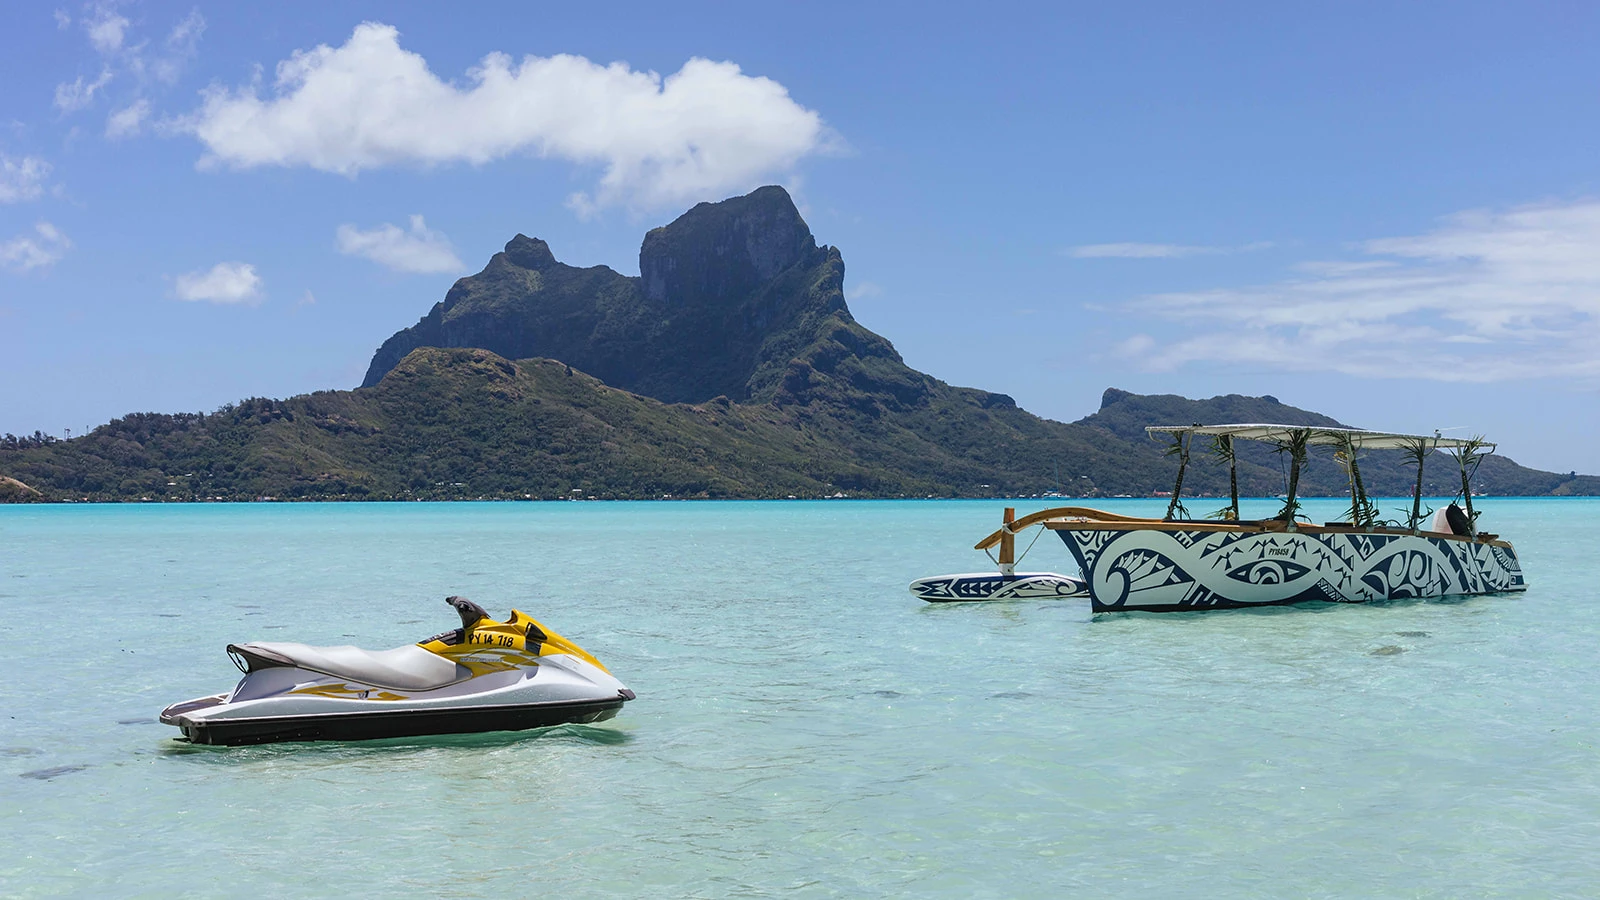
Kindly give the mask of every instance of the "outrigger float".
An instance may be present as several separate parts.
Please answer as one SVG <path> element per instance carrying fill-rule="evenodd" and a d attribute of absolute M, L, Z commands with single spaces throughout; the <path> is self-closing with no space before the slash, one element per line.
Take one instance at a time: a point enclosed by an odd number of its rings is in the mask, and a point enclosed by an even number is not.
<path fill-rule="evenodd" d="M 1470 483 L 1478 465 L 1495 447 L 1480 438 L 1462 439 L 1333 428 L 1257 424 L 1152 426 L 1146 432 L 1169 440 L 1180 467 L 1165 518 L 1124 516 L 1084 507 L 1059 507 L 1016 518 L 1008 508 L 1001 528 L 974 545 L 977 550 L 999 547 L 998 572 L 934 577 L 912 582 L 911 592 L 929 601 L 1008 599 L 1036 596 L 1089 596 L 1094 612 L 1210 610 L 1325 601 L 1350 603 L 1526 590 L 1526 584 L 1512 543 L 1478 530 Z M 1272 444 L 1291 459 L 1284 506 L 1275 518 L 1240 520 L 1234 441 L 1251 440 Z M 1311 446 L 1330 446 L 1349 477 L 1352 501 L 1345 520 L 1318 525 L 1302 520 L 1297 494 L 1300 472 Z M 1360 478 L 1359 457 L 1364 450 L 1400 449 L 1417 470 L 1411 513 L 1404 524 L 1381 522 Z M 1230 504 L 1214 519 L 1190 519 L 1179 497 L 1194 437 L 1209 437 L 1212 455 L 1230 464 Z M 1015 572 L 1015 536 L 1032 526 L 1057 533 L 1077 562 L 1083 577 Z M 1435 450 L 1447 451 L 1460 465 L 1462 508 L 1453 503 L 1423 523 L 1422 465 Z M 1055 593 L 1028 586 L 1037 578 L 1051 585 Z"/>

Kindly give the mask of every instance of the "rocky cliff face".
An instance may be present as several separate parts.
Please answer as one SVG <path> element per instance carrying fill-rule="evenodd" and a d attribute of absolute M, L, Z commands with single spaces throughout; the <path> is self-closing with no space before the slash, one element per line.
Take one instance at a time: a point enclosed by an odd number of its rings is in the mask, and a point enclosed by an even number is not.
<path fill-rule="evenodd" d="M 602 376 L 627 379 L 631 337 L 628 316 L 640 313 L 638 282 L 604 266 L 577 268 L 556 261 L 546 242 L 518 234 L 476 275 L 458 280 L 446 297 L 415 325 L 392 336 L 375 353 L 362 387 L 374 385 L 409 353 L 420 347 L 472 347 L 486 349 L 511 359 L 556 355 L 548 350 L 559 348 L 565 360 Z"/>
<path fill-rule="evenodd" d="M 625 277 L 604 266 L 580 269 L 558 262 L 545 242 L 518 234 L 479 274 L 462 279 L 417 325 L 393 335 L 375 354 L 362 387 L 373 386 L 411 351 L 420 347 L 469 347 L 486 349 L 510 359 L 557 358 L 616 387 L 669 402 L 702 402 L 722 395 L 736 401 L 802 399 L 818 366 L 835 369 L 847 357 L 865 356 L 900 365 L 890 343 L 855 324 L 843 300 L 843 261 L 835 247 L 819 247 L 786 191 L 773 185 L 718 203 L 701 203 L 670 224 L 650 231 L 640 247 L 640 278 Z M 793 361 L 815 350 L 803 371 L 791 371 Z"/>
<path fill-rule="evenodd" d="M 701 203 L 667 226 L 651 230 L 643 240 L 639 261 L 645 298 L 670 307 L 682 308 L 698 305 L 724 306 L 749 296 L 795 264 L 806 261 L 818 251 L 814 238 L 783 188 L 769 185 L 744 196 L 717 203 Z"/>

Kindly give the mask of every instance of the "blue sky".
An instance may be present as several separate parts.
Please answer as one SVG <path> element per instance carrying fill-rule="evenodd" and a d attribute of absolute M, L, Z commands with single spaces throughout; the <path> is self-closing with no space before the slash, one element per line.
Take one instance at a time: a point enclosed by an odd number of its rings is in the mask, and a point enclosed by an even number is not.
<path fill-rule="evenodd" d="M 1183 395 L 1265 394 L 1369 428 L 1487 433 L 1511 457 L 1545 469 L 1600 471 L 1600 8 L 1586 5 L 1344 4 L 1322 9 L 1276 5 L 959 6 L 850 4 L 760 8 L 719 5 L 477 5 L 462 13 L 438 4 L 205 5 L 128 2 L 5 6 L 0 24 L 0 432 L 78 432 L 130 411 L 204 411 L 243 397 L 354 387 L 381 340 L 415 321 L 518 231 L 546 239 L 562 261 L 635 273 L 641 234 L 692 206 L 773 182 L 789 185 L 819 240 L 842 248 L 856 318 L 893 341 L 911 365 L 951 382 L 1009 393 L 1034 413 L 1069 421 L 1093 412 L 1105 387 Z"/>

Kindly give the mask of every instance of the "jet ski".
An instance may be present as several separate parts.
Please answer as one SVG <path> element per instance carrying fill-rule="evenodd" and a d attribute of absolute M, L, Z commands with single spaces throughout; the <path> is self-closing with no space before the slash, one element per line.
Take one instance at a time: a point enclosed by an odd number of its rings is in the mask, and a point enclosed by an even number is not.
<path fill-rule="evenodd" d="M 243 745 L 287 741 L 345 741 L 410 736 L 522 730 L 571 723 L 590 723 L 611 719 L 635 694 L 586 651 L 517 610 L 504 622 L 493 620 L 481 606 L 456 595 L 446 600 L 459 614 L 462 626 L 409 646 L 374 652 L 351 646 L 316 646 L 284 642 L 229 644 L 226 651 L 245 676 L 231 692 L 176 703 L 161 712 L 160 722 L 180 728 L 184 740 L 199 744 Z"/>

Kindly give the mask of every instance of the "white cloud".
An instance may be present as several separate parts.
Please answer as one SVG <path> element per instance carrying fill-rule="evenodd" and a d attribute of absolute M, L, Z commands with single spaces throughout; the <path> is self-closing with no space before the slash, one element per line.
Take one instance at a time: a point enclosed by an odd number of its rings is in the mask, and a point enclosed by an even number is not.
<path fill-rule="evenodd" d="M 780 83 L 746 75 L 733 63 L 694 58 L 666 78 L 616 62 L 604 67 L 579 56 L 525 57 L 518 63 L 502 52 L 486 55 L 461 86 L 437 78 L 420 55 L 401 49 L 394 27 L 368 22 L 357 27 L 345 45 L 297 52 L 277 66 L 273 97 L 262 99 L 254 86 L 212 89 L 185 125 L 206 147 L 201 166 L 302 166 L 351 176 L 364 169 L 403 164 L 484 163 L 522 153 L 604 167 L 595 191 L 574 194 L 570 204 L 581 213 L 618 204 L 645 209 L 711 197 L 749 188 L 811 154 L 831 149 L 836 140 L 817 113 L 796 103 Z"/>
<path fill-rule="evenodd" d="M 109 138 L 118 139 L 138 134 L 144 122 L 150 114 L 150 104 L 148 100 L 141 98 L 129 106 L 113 113 L 108 118 L 105 134 Z"/>
<path fill-rule="evenodd" d="M 128 19 L 116 13 L 113 5 L 108 3 L 98 3 L 90 6 L 88 15 L 83 21 L 90 42 L 96 50 L 105 55 L 111 55 L 122 48 L 126 31 L 130 23 Z"/>
<path fill-rule="evenodd" d="M 36 199 L 42 194 L 44 181 L 51 170 L 50 164 L 40 158 L 28 156 L 16 158 L 0 154 L 0 203 L 11 203 Z"/>
<path fill-rule="evenodd" d="M 868 281 L 864 281 L 844 290 L 846 299 L 852 301 L 860 299 L 877 297 L 883 295 L 883 289 L 875 283 Z"/>
<path fill-rule="evenodd" d="M 1373 260 L 1369 261 L 1308 261 L 1297 263 L 1292 266 L 1295 270 L 1316 276 L 1342 276 L 1390 268 L 1398 264 L 1392 261 Z"/>
<path fill-rule="evenodd" d="M 169 32 L 163 43 L 164 53 L 148 58 L 136 53 L 129 64 L 139 75 L 146 75 L 163 84 L 171 85 L 176 83 L 184 67 L 198 54 L 198 44 L 207 24 L 198 9 L 194 9 Z"/>
<path fill-rule="evenodd" d="M 1175 258 L 1216 252 L 1215 248 L 1196 246 L 1126 242 L 1082 245 L 1069 248 L 1067 255 L 1076 258 Z"/>
<path fill-rule="evenodd" d="M 1115 348 L 1118 355 L 1137 357 L 1147 354 L 1156 346 L 1156 342 L 1151 336 L 1141 333 L 1137 333 L 1118 343 Z"/>
<path fill-rule="evenodd" d="M 157 51 L 152 51 L 149 39 L 129 43 L 131 22 L 118 13 L 113 2 L 90 3 L 80 21 L 91 45 L 101 58 L 101 72 L 93 81 L 81 75 L 74 82 L 57 84 L 55 91 L 55 104 L 63 113 L 72 113 L 92 105 L 105 87 L 117 78 L 133 86 L 123 108 L 108 121 L 107 136 L 113 138 L 135 134 L 150 112 L 150 101 L 145 96 L 154 85 L 175 85 L 185 66 L 197 55 L 199 41 L 207 25 L 197 8 L 175 24 Z M 55 19 L 61 28 L 70 25 L 72 18 L 58 9 Z M 134 109 L 141 109 L 136 122 L 131 119 Z"/>
<path fill-rule="evenodd" d="M 203 301 L 221 304 L 239 304 L 256 302 L 261 298 L 263 281 L 257 274 L 253 265 L 240 262 L 222 262 L 203 272 L 199 271 L 180 275 L 176 278 L 175 293 L 178 299 L 186 301 Z"/>
<path fill-rule="evenodd" d="M 1501 212 L 1476 210 L 1449 217 L 1437 228 L 1421 235 L 1367 241 L 1361 246 L 1370 259 L 1302 264 L 1303 277 L 1264 286 L 1162 294 L 1135 300 L 1127 311 L 1143 319 L 1164 319 L 1182 328 L 1183 337 L 1136 349 L 1145 367 L 1159 372 L 1198 363 L 1237 363 L 1296 371 L 1328 371 L 1375 377 L 1410 377 L 1453 382 L 1488 382 L 1531 377 L 1568 377 L 1592 382 L 1600 376 L 1600 238 L 1600 200 L 1527 206 Z"/>
<path fill-rule="evenodd" d="M 83 76 L 79 76 L 72 84 L 62 83 L 56 86 L 54 96 L 55 106 L 64 112 L 72 112 L 85 108 L 93 102 L 95 94 L 111 82 L 113 75 L 111 68 L 104 68 L 98 78 L 90 83 Z"/>
<path fill-rule="evenodd" d="M 0 242 L 0 267 L 21 271 L 48 267 L 59 261 L 72 246 L 70 240 L 49 222 L 39 221 L 31 234 L 25 233 L 5 242 Z"/>
<path fill-rule="evenodd" d="M 1067 248 L 1066 255 L 1075 258 L 1131 258 L 1138 259 L 1161 258 L 1180 258 L 1204 255 L 1215 255 L 1248 252 L 1270 248 L 1273 244 L 1269 242 L 1259 242 L 1238 246 L 1213 246 L 1123 242 L 1083 245 Z"/>
<path fill-rule="evenodd" d="M 189 53 L 196 49 L 198 42 L 206 27 L 206 21 L 196 7 L 170 31 L 165 41 L 167 47 L 175 51 Z"/>
<path fill-rule="evenodd" d="M 464 267 L 444 234 L 427 228 L 422 215 L 412 215 L 410 219 L 410 231 L 405 231 L 389 222 L 368 231 L 363 231 L 350 224 L 341 224 L 337 230 L 338 249 L 343 254 L 363 257 L 398 271 L 414 273 L 445 273 L 459 271 Z"/>
<path fill-rule="evenodd" d="M 56 9 L 53 13 L 55 21 L 59 30 L 64 30 L 70 27 L 72 22 L 71 16 L 65 11 L 61 9 Z"/>

